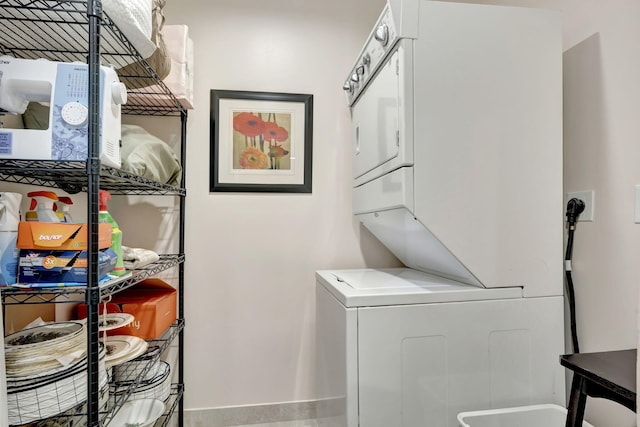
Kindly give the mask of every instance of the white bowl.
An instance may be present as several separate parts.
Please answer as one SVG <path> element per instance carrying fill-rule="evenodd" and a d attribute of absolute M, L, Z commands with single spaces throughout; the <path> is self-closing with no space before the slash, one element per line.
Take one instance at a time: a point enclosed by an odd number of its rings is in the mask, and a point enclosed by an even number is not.
<path fill-rule="evenodd" d="M 128 401 L 123 405 L 109 424 L 110 427 L 144 427 L 151 426 L 163 413 L 165 409 L 165 405 L 161 400 L 155 399 L 139 399 Z"/>

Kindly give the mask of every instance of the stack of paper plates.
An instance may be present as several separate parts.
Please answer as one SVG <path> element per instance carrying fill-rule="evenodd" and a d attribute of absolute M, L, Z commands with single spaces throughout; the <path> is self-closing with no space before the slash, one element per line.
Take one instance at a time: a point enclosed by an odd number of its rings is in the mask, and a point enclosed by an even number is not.
<path fill-rule="evenodd" d="M 170 374 L 171 370 L 169 364 L 163 361 L 160 361 L 160 368 L 158 374 L 153 378 L 140 382 L 134 389 L 131 395 L 131 399 L 137 399 L 154 398 L 163 401 L 167 400 L 171 391 L 171 378 Z M 132 381 L 115 382 L 114 399 L 115 400 L 122 394 L 126 393 L 132 384 Z"/>
<path fill-rule="evenodd" d="M 5 337 L 5 350 L 6 372 L 7 378 L 16 378 L 29 377 L 53 370 L 66 367 L 83 357 L 86 351 L 86 334 L 82 323 L 74 322 L 60 322 L 56 323 L 50 323 L 26 329 Z"/>
<path fill-rule="evenodd" d="M 161 349 L 157 346 L 153 346 L 148 348 L 146 352 L 140 356 L 130 361 L 119 364 L 113 368 L 113 379 L 116 383 L 135 380 L 140 377 L 143 371 L 147 369 L 146 374 L 141 378 L 144 380 L 148 380 L 154 378 L 159 373 L 160 365 L 159 355 Z M 154 358 L 153 366 L 149 367 L 148 366 Z"/>
<path fill-rule="evenodd" d="M 9 420 L 10 425 L 20 425 L 55 416 L 60 414 L 85 402 L 87 397 L 87 361 L 85 357 L 69 366 L 38 374 L 16 378 L 7 379 L 7 401 Z M 99 358 L 100 388 L 104 388 L 109 384 L 104 360 L 106 354 L 103 346 L 100 347 Z"/>
<path fill-rule="evenodd" d="M 165 405 L 162 401 L 155 399 L 141 399 L 139 400 L 130 400 L 123 405 L 109 424 L 109 426 L 118 427 L 126 427 L 130 426 L 143 427 L 151 426 L 163 413 L 165 409 Z"/>
<path fill-rule="evenodd" d="M 103 342 L 107 350 L 106 361 L 106 366 L 111 367 L 131 360 L 145 353 L 148 347 L 148 343 L 144 340 L 137 337 L 125 335 L 119 335 L 117 336 L 109 336 L 105 337 Z"/>
<path fill-rule="evenodd" d="M 134 321 L 134 316 L 128 313 L 107 313 L 99 315 L 98 327 L 100 331 L 108 331 L 123 327 L 128 325 Z"/>

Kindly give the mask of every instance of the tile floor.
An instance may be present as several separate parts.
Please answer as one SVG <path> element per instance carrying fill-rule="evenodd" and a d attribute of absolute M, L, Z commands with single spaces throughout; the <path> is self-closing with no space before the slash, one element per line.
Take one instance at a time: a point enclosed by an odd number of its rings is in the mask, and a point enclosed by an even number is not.
<path fill-rule="evenodd" d="M 269 423 L 253 424 L 249 425 L 237 426 L 235 427 L 317 427 L 317 423 L 316 420 L 294 420 L 296 421 L 277 422 Z"/>
<path fill-rule="evenodd" d="M 185 427 L 318 427 L 318 421 L 316 417 L 316 402 L 301 401 L 303 402 L 292 402 L 251 406 L 244 406 L 217 408 L 201 410 L 185 410 L 184 423 Z"/>

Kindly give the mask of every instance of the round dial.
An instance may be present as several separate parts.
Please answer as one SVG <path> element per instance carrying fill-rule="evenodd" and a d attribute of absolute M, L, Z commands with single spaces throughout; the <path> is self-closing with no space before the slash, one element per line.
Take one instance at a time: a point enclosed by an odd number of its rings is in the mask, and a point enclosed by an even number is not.
<path fill-rule="evenodd" d="M 126 87 L 123 83 L 119 82 L 113 82 L 111 86 L 112 92 L 112 97 L 114 104 L 119 105 L 126 104 L 127 100 L 127 92 Z"/>
<path fill-rule="evenodd" d="M 388 27 L 386 24 L 382 24 L 376 29 L 374 38 L 380 42 L 382 46 L 386 46 L 389 40 L 389 32 Z"/>
<path fill-rule="evenodd" d="M 61 116 L 64 122 L 72 126 L 81 126 L 85 124 L 87 120 L 88 116 L 88 111 L 87 107 L 82 104 L 78 102 L 69 102 L 62 107 L 61 112 Z"/>

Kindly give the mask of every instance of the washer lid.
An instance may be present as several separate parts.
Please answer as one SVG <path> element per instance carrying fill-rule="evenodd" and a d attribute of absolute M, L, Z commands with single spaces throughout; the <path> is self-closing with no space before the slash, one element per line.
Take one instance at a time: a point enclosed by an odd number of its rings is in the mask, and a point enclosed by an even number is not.
<path fill-rule="evenodd" d="M 343 304 L 348 307 L 396 305 L 470 301 L 497 299 L 523 298 L 522 289 L 518 287 L 485 289 L 465 284 L 408 268 L 393 268 L 391 269 L 364 269 L 321 271 L 316 273 L 319 284 L 323 286 Z"/>
<path fill-rule="evenodd" d="M 345 283 L 354 289 L 365 290 L 372 290 L 376 289 L 389 290 L 405 290 L 410 289 L 418 291 L 425 291 L 432 292 L 441 290 L 468 289 L 468 286 L 458 282 L 415 270 L 402 268 L 396 269 L 370 269 L 342 270 L 334 272 L 337 280 Z"/>

